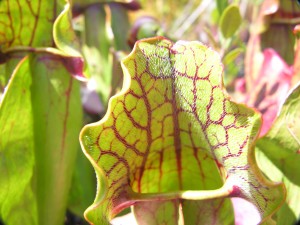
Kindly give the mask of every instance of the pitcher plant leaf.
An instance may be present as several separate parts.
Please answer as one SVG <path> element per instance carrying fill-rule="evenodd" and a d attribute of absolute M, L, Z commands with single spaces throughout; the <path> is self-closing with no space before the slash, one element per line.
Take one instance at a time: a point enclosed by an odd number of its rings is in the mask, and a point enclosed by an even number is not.
<path fill-rule="evenodd" d="M 106 224 L 123 209 L 141 202 L 166 201 L 172 201 L 179 199 L 186 201 L 221 199 L 228 197 L 240 197 L 252 202 L 257 208 L 263 221 L 269 218 L 284 201 L 285 193 L 284 185 L 277 183 L 273 183 L 265 179 L 258 168 L 255 161 L 253 148 L 261 125 L 260 114 L 244 105 L 233 102 L 225 92 L 222 82 L 222 67 L 218 53 L 198 42 L 189 42 L 181 41 L 174 43 L 162 37 L 141 40 L 137 42 L 131 54 L 124 59 L 122 63 L 124 78 L 123 88 L 121 92 L 110 99 L 108 110 L 104 118 L 98 122 L 84 127 L 80 137 L 83 150 L 94 167 L 98 180 L 98 189 L 96 198 L 93 204 L 86 210 L 85 215 L 88 221 L 94 224 Z"/>

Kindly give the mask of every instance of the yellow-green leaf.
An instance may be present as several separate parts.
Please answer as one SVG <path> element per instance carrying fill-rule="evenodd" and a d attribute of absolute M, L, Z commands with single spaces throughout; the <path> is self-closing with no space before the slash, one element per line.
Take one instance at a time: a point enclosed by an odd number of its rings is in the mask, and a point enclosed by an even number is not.
<path fill-rule="evenodd" d="M 240 48 L 236 48 L 232 50 L 226 54 L 223 60 L 223 61 L 225 65 L 230 65 L 228 64 L 233 63 L 236 58 L 240 56 L 240 54 L 244 52 L 244 49 Z"/>
<path fill-rule="evenodd" d="M 75 140 L 79 133 L 82 115 L 78 81 L 72 78 L 61 61 L 60 57 L 47 54 L 31 55 L 20 62 L 15 69 L 4 94 L 0 107 L 0 171 L 1 175 L 0 184 L 0 215 L 6 224 L 23 225 L 46 224 L 61 224 L 64 220 L 67 201 L 73 170 L 78 144 Z"/>
<path fill-rule="evenodd" d="M 31 56 L 31 74 L 33 78 L 33 82 L 31 88 L 34 123 L 35 161 L 35 169 L 36 183 L 35 192 L 37 197 L 39 218 L 38 224 L 50 225 L 55 224 L 62 224 L 67 206 L 68 194 L 70 187 L 78 147 L 77 139 L 82 123 L 82 112 L 79 86 L 79 82 L 71 76 L 61 61 L 61 58 L 50 54 L 40 54 Z"/>
<path fill-rule="evenodd" d="M 52 47 L 53 44 L 52 39 L 52 32 L 54 20 L 66 1 L 64 0 L 47 1 L 37 0 L 33 1 L 17 0 L 2 0 L 0 3 L 0 33 L 1 31 L 0 40 L 0 51 L 5 51 L 13 47 L 27 46 L 36 47 Z"/>
<path fill-rule="evenodd" d="M 4 94 L 3 98 L 0 103 L 0 192 L 0 215 L 2 220 L 7 224 L 12 224 L 19 225 L 23 224 L 27 225 L 31 224 L 33 225 L 37 224 L 37 208 L 36 201 L 31 184 L 31 180 L 34 173 L 34 158 L 33 122 L 31 102 L 31 96 L 30 87 L 32 83 L 32 79 L 29 73 L 30 69 L 28 57 L 19 62 L 14 71 Z"/>
<path fill-rule="evenodd" d="M 76 154 L 79 146 L 76 141 L 82 124 L 81 119 L 82 115 L 78 81 L 74 80 L 70 75 L 82 75 L 83 62 L 79 54 L 61 45 L 62 42 L 54 43 L 62 30 L 69 33 L 63 38 L 63 44 L 67 45 L 74 42 L 70 22 L 70 13 L 68 1 L 64 0 L 47 1 L 3 0 L 0 4 L 0 61 L 5 64 L 1 68 L 1 89 L 8 83 L 1 101 L 0 112 L 1 138 L 0 143 L 0 171 L 1 175 L 0 196 L 0 216 L 4 223 L 8 225 L 62 224 L 64 220 L 68 195 Z M 57 17 L 64 5 L 66 4 L 65 10 Z M 20 62 L 24 55 L 29 55 Z"/>
<path fill-rule="evenodd" d="M 94 167 L 98 177 L 98 190 L 94 204 L 87 209 L 85 216 L 92 224 L 107 224 L 119 212 L 125 208 L 140 202 L 171 201 L 178 199 L 186 201 L 197 201 L 215 199 L 221 200 L 226 197 L 241 197 L 253 203 L 257 208 L 263 220 L 269 218 L 284 201 L 284 187 L 280 184 L 274 184 L 264 178 L 260 172 L 255 162 L 253 148 L 261 123 L 260 115 L 252 109 L 232 101 L 224 91 L 221 77 L 222 67 L 219 56 L 216 52 L 200 43 L 180 41 L 175 43 L 161 37 L 138 41 L 131 54 L 123 60 L 124 81 L 122 91 L 110 100 L 107 113 L 103 119 L 97 123 L 88 125 L 82 130 L 80 138 L 84 152 Z M 207 205 L 213 208 L 210 212 L 216 212 L 218 204 Z M 180 207 L 185 215 L 184 203 Z M 210 216 L 203 223 L 210 221 Z M 199 207 L 206 207 L 201 203 Z"/>
<path fill-rule="evenodd" d="M 223 35 L 225 38 L 229 38 L 232 37 L 242 23 L 242 18 L 239 9 L 239 7 L 235 5 L 229 5 L 223 12 L 220 19 L 220 25 L 221 31 Z"/>
<path fill-rule="evenodd" d="M 258 141 L 257 146 L 258 162 L 260 167 L 270 179 L 284 182 L 287 189 L 287 197 L 285 205 L 279 211 L 277 217 L 278 218 L 277 225 L 284 225 L 293 224 L 299 219 L 300 211 L 299 201 L 300 195 L 300 150 L 300 124 L 299 120 L 300 116 L 300 85 L 298 84 L 289 95 L 284 104 L 277 118 L 268 133 Z"/>
<path fill-rule="evenodd" d="M 53 29 L 53 38 L 55 43 L 58 48 L 59 49 L 67 55 L 75 57 L 81 57 L 81 54 L 77 51 L 80 47 L 78 42 L 77 41 L 75 33 L 73 29 L 72 30 L 71 17 L 70 4 L 66 4 L 63 10 L 57 18 L 56 18 Z"/>

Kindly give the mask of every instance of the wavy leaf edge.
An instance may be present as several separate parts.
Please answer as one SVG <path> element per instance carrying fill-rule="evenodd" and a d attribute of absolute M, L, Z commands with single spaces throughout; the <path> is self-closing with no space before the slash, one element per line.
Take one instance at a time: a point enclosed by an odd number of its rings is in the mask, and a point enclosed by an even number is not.
<path fill-rule="evenodd" d="M 94 223 L 88 219 L 88 214 L 100 205 L 107 194 L 107 180 L 102 169 L 84 147 L 83 138 L 85 129 L 101 125 L 110 117 L 112 109 L 111 105 L 114 100 L 123 95 L 130 89 L 131 81 L 131 76 L 123 62 L 133 55 L 138 47 L 139 43 L 146 42 L 152 43 L 152 42 L 165 40 L 169 41 L 173 44 L 176 44 L 164 37 L 158 36 L 159 37 L 148 38 L 137 41 L 129 55 L 123 59 L 121 64 L 123 69 L 124 81 L 123 86 L 120 92 L 110 98 L 107 111 L 104 117 L 100 121 L 86 125 L 80 132 L 80 142 L 83 152 L 95 169 L 97 180 L 97 193 L 93 204 L 87 208 L 84 214 L 87 221 L 92 224 Z M 255 149 L 255 145 L 258 138 L 259 132 L 257 132 L 253 139 L 252 143 L 249 146 L 247 154 L 247 159 L 249 163 L 249 166 L 255 173 L 257 180 L 269 188 L 277 188 L 281 189 L 281 193 L 283 194 L 281 202 L 274 211 L 262 219 L 261 223 L 268 221 L 272 216 L 281 206 L 284 202 L 286 195 L 285 187 L 282 182 L 274 182 L 267 179 L 263 174 L 257 165 L 254 153 Z M 226 180 L 221 188 L 216 190 L 203 191 L 195 191 L 201 194 L 208 194 L 208 192 L 214 192 L 214 197 L 210 197 L 206 198 L 200 197 L 200 200 L 208 199 L 212 199 L 215 197 L 240 197 L 236 196 L 235 186 L 230 184 L 230 179 L 226 179 Z M 147 198 L 146 194 L 140 194 L 132 191 L 133 200 L 123 205 L 122 209 L 132 206 L 136 202 L 145 200 L 141 199 L 146 196 L 147 201 L 160 200 L 160 193 L 156 193 L 150 194 L 149 198 Z M 221 89 L 226 98 L 238 105 L 243 106 L 254 111 L 259 116 L 259 130 L 261 129 L 260 125 L 262 120 L 261 115 L 255 108 L 249 107 L 246 104 L 233 102 L 225 89 L 223 83 L 223 72 L 220 78 L 220 83 Z M 170 199 L 174 199 L 178 198 L 192 200 L 189 196 L 193 191 L 190 194 L 188 190 L 183 192 L 179 191 L 173 194 Z M 212 48 L 208 47 L 200 42 L 196 41 L 191 41 L 194 43 L 200 44 L 208 48 L 209 50 L 215 52 Z M 99 193 L 104 188 L 106 193 Z M 220 64 L 223 66 L 220 59 Z"/>

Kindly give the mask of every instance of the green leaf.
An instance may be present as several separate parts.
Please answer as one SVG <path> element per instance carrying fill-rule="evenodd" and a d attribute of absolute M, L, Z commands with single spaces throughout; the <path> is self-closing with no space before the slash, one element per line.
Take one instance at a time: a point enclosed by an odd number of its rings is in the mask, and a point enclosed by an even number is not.
<path fill-rule="evenodd" d="M 223 35 L 225 38 L 229 38 L 233 36 L 240 26 L 242 22 L 242 18 L 239 9 L 239 7 L 235 5 L 229 5 L 223 12 L 220 19 L 220 25 L 221 31 Z"/>
<path fill-rule="evenodd" d="M 220 15 L 222 15 L 223 11 L 225 10 L 228 5 L 228 1 L 226 0 L 218 0 L 216 1 L 217 5 L 217 8 Z"/>
<path fill-rule="evenodd" d="M 15 58 L 20 58 L 20 55 L 25 55 L 29 52 L 42 53 L 46 52 L 57 55 L 64 56 L 63 61 L 69 72 L 78 79 L 85 80 L 85 75 L 83 75 L 84 66 L 81 54 L 77 49 L 79 49 L 75 34 L 72 28 L 70 5 L 67 0 L 59 0 L 49 3 L 49 1 L 42 4 L 42 0 L 36 1 L 34 3 L 22 1 L 12 4 L 12 1 L 8 2 L 7 0 L 0 4 L 0 11 L 3 15 L 0 20 L 0 30 L 6 35 L 1 35 L 0 40 L 0 61 L 5 62 Z M 10 21 L 12 24 L 9 29 L 4 26 L 6 20 Z M 34 24 L 34 28 L 26 24 Z M 27 19 L 22 19 L 24 15 Z M 15 22 L 14 18 L 19 18 Z M 10 31 L 13 35 L 10 36 Z"/>
<path fill-rule="evenodd" d="M 79 153 L 77 154 L 76 165 L 73 176 L 70 190 L 69 195 L 68 209 L 77 216 L 82 217 L 85 210 L 93 201 L 95 195 L 95 191 L 96 183 L 95 174 L 93 168 L 89 162 L 83 154 L 82 155 L 81 149 L 78 148 Z"/>
<path fill-rule="evenodd" d="M 167 225 L 180 224 L 234 224 L 233 213 L 231 203 L 228 199 L 223 199 L 200 201 L 185 201 L 177 199 L 172 201 L 141 202 L 135 204 L 134 209 L 134 214 L 137 221 L 139 225 L 158 225 L 165 224 Z M 182 205 L 182 211 L 180 209 Z"/>
<path fill-rule="evenodd" d="M 27 55 L 23 53 L 18 53 L 20 54 L 11 54 L 10 57 L 7 57 L 5 63 L 1 64 L 0 65 L 0 93 L 4 93 L 4 89 L 7 85 L 11 76 L 12 76 L 14 70 L 17 66 L 20 61 Z"/>
<path fill-rule="evenodd" d="M 7 87 L 0 107 L 1 141 L 0 149 L 1 173 L 0 202 L 0 214 L 6 224 L 62 224 L 64 220 L 67 201 L 76 154 L 78 147 L 77 138 L 82 124 L 81 119 L 81 106 L 78 81 L 72 78 L 61 61 L 60 57 L 47 54 L 31 55 L 18 65 Z M 48 207 L 52 204 L 56 207 Z"/>
<path fill-rule="evenodd" d="M 66 4 L 63 10 L 57 18 L 56 18 L 53 29 L 53 38 L 56 45 L 58 49 L 59 49 L 63 52 L 68 56 L 78 57 L 82 57 L 81 56 L 77 49 L 80 49 L 79 42 L 78 44 L 77 39 L 71 23 L 71 17 L 70 4 Z"/>
<path fill-rule="evenodd" d="M 223 61 L 225 69 L 224 82 L 224 84 L 226 87 L 232 83 L 237 77 L 241 69 L 243 69 L 243 66 L 241 66 L 239 61 L 235 59 L 237 59 L 243 52 L 244 54 L 244 49 L 240 47 L 241 48 L 236 48 L 232 50 L 226 54 L 222 61 Z"/>
<path fill-rule="evenodd" d="M 228 199 L 222 198 L 224 199 L 218 199 L 199 201 L 184 201 L 182 205 L 183 207 L 184 224 L 225 224 L 229 225 L 234 224 L 234 216 L 231 201 Z"/>
<path fill-rule="evenodd" d="M 32 81 L 30 73 L 29 58 L 24 58 L 16 67 L 7 87 L 0 105 L 0 178 L 0 216 L 6 224 L 23 225 L 32 225 L 37 224 L 37 209 L 36 200 L 31 185 L 31 180 L 34 173 L 34 152 L 33 123 L 31 101 L 31 93 L 30 88 Z"/>
<path fill-rule="evenodd" d="M 238 57 L 244 52 L 244 49 L 242 48 L 236 48 L 232 50 L 226 54 L 223 60 L 223 63 L 226 65 L 224 66 L 231 64 L 229 63 L 233 63 L 237 58 Z"/>
<path fill-rule="evenodd" d="M 104 6 L 100 4 L 89 7 L 85 11 L 85 29 L 86 33 L 85 40 L 85 44 L 83 48 L 84 55 L 86 59 L 87 64 L 89 68 L 91 76 L 94 80 L 96 84 L 96 90 L 100 97 L 102 103 L 106 107 L 111 92 L 112 72 L 112 55 L 110 51 L 111 43 L 107 30 L 107 15 Z"/>
<path fill-rule="evenodd" d="M 110 4 L 109 4 L 111 12 L 111 28 L 113 32 L 114 36 L 114 43 L 115 47 L 113 48 L 117 51 L 121 51 L 119 50 L 126 51 L 130 51 L 130 49 L 128 43 L 128 35 L 123 35 L 126 34 L 130 29 L 130 25 L 128 15 L 128 9 L 121 4 L 116 3 L 112 3 Z"/>
<path fill-rule="evenodd" d="M 183 224 L 182 222 L 182 218 L 180 218 L 179 211 L 180 201 L 178 200 L 175 200 L 171 201 L 149 202 L 141 202 L 136 204 L 134 208 L 134 213 L 136 220 L 139 225 L 157 225 L 161 224 L 170 225 L 177 224 L 178 221 L 180 221 L 179 224 Z"/>
<path fill-rule="evenodd" d="M 299 218 L 300 212 L 300 208 L 298 199 L 300 198 L 300 179 L 299 175 L 300 169 L 300 156 L 299 152 L 300 146 L 300 125 L 299 121 L 300 115 L 300 85 L 298 85 L 291 93 L 286 100 L 282 108 L 278 117 L 267 134 L 257 142 L 258 152 L 258 160 L 260 168 L 264 171 L 267 176 L 273 180 L 284 182 L 287 189 L 287 195 L 286 204 L 278 213 L 278 224 L 292 224 Z"/>
<path fill-rule="evenodd" d="M 38 55 L 33 55 L 31 59 L 31 72 L 33 77 L 32 90 L 32 101 L 34 121 L 34 127 L 36 170 L 36 193 L 38 202 L 39 216 L 39 224 L 62 224 L 64 220 L 68 197 L 78 145 L 76 141 L 82 124 L 82 113 L 78 81 L 72 78 L 59 57 L 48 54 L 40 54 Z"/>
<path fill-rule="evenodd" d="M 3 177 L 3 189 L 0 188 L 0 199 L 5 198 L 0 204 L 0 215 L 5 224 L 23 224 L 27 225 L 42 224 L 63 224 L 67 203 L 68 193 L 70 186 L 78 144 L 76 140 L 82 125 L 82 113 L 78 82 L 69 75 L 81 75 L 83 66 L 81 58 L 72 47 L 66 46 L 74 42 L 70 21 L 69 4 L 65 1 L 39 1 L 0 1 L 0 33 L 5 34 L 0 36 L 0 50 L 5 62 L 1 75 L 5 74 L 5 79 L 1 83 L 5 85 L 9 79 L 11 71 L 14 71 L 3 100 L 0 110 L 3 126 L 8 128 L 1 131 L 4 140 L 0 150 L 0 161 L 4 168 L 0 168 Z M 30 55 L 14 68 L 17 62 L 26 54 Z M 60 36 L 62 28 L 69 33 L 63 37 Z M 66 2 L 66 7 L 57 19 L 56 18 Z M 56 43 L 60 49 L 54 48 Z M 16 82 L 18 76 L 21 83 Z M 54 32 L 54 41 L 52 36 Z M 21 98 L 23 102 L 19 102 Z"/>
<path fill-rule="evenodd" d="M 52 2 L 39 0 L 32 2 L 28 1 L 4 0 L 0 2 L 0 15 L 1 13 L 0 22 L 0 64 L 5 63 L 1 65 L 2 69 L 0 76 L 0 88 L 3 89 L 8 82 L 15 65 L 26 55 L 26 51 L 33 51 L 37 48 L 52 47 L 53 43 L 52 33 L 53 23 L 57 13 L 65 2 L 64 0 L 57 0 Z"/>
<path fill-rule="evenodd" d="M 2 35 L 0 35 L 0 51 L 6 51 L 11 48 L 21 46 L 43 47 L 47 47 L 52 46 L 52 36 L 53 20 L 56 16 L 57 11 L 61 9 L 65 2 L 65 0 L 46 1 L 39 0 L 33 1 L 4 0 L 0 2 L 0 28 Z"/>
<path fill-rule="evenodd" d="M 141 202 L 150 202 L 173 201 L 179 199 L 188 201 L 221 200 L 225 197 L 241 197 L 253 203 L 257 208 L 263 221 L 269 218 L 284 201 L 284 187 L 280 184 L 274 184 L 266 180 L 260 172 L 255 162 L 253 148 L 254 142 L 257 136 L 261 122 L 259 114 L 243 105 L 232 102 L 224 92 L 221 80 L 222 67 L 219 56 L 216 52 L 198 42 L 187 42 L 181 41 L 174 43 L 161 37 L 138 41 L 132 53 L 123 60 L 124 81 L 122 91 L 110 100 L 107 113 L 103 119 L 94 124 L 87 125 L 82 131 L 80 137 L 83 150 L 95 169 L 98 180 L 97 195 L 93 204 L 86 210 L 85 215 L 88 221 L 94 224 L 108 224 L 111 219 L 123 209 Z M 212 212 L 218 212 L 220 204 L 213 204 L 206 207 L 203 201 L 200 207 L 210 208 Z M 184 219 L 190 205 L 185 210 L 185 204 L 181 203 Z M 203 218 L 203 225 L 210 221 L 211 217 Z"/>
<path fill-rule="evenodd" d="M 85 81 L 88 73 L 87 69 L 84 64 L 82 56 L 78 49 L 81 49 L 71 23 L 72 19 L 71 11 L 69 2 L 67 3 L 62 11 L 55 20 L 53 30 L 53 39 L 59 51 L 58 52 L 56 48 L 52 53 L 63 56 L 62 61 L 69 72 L 72 75 L 79 80 Z"/>

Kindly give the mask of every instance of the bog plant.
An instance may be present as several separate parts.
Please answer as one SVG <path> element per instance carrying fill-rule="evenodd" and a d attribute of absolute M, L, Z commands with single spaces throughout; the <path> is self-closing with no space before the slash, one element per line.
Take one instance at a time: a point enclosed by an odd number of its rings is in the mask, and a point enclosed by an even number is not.
<path fill-rule="evenodd" d="M 236 202 L 237 198 L 243 199 L 254 207 L 259 216 L 252 223 L 293 225 L 299 218 L 300 212 L 300 129 L 299 42 L 297 38 L 300 19 L 300 9 L 295 1 L 273 1 L 247 3 L 257 14 L 249 22 L 252 28 L 248 32 L 246 20 L 240 9 L 244 3 L 237 1 L 233 3 L 217 0 L 213 11 L 208 14 L 214 18 L 200 15 L 209 4 L 204 0 L 197 7 L 192 15 L 198 14 L 199 23 L 210 24 L 217 32 L 204 27 L 206 44 L 196 41 L 183 41 L 189 35 L 178 37 L 178 34 L 198 30 L 193 17 L 186 15 L 186 20 L 178 19 L 172 24 L 173 19 L 198 3 L 179 1 L 179 10 L 174 10 L 172 1 L 166 2 L 163 10 L 157 12 L 157 19 L 142 16 L 131 28 L 132 14 L 142 6 L 147 10 L 150 2 L 122 1 L 22 1 L 1 0 L 0 5 L 0 83 L 1 93 L 0 116 L 0 217 L 3 224 L 68 224 L 73 217 L 81 217 L 91 224 L 112 224 L 115 217 L 129 213 L 133 214 L 135 219 L 129 223 L 153 225 L 168 224 L 241 224 L 250 219 L 238 209 L 247 209 L 249 205 Z M 165 27 L 160 26 L 160 12 L 174 13 L 165 22 Z M 247 41 L 242 39 L 244 31 L 250 35 Z"/>

